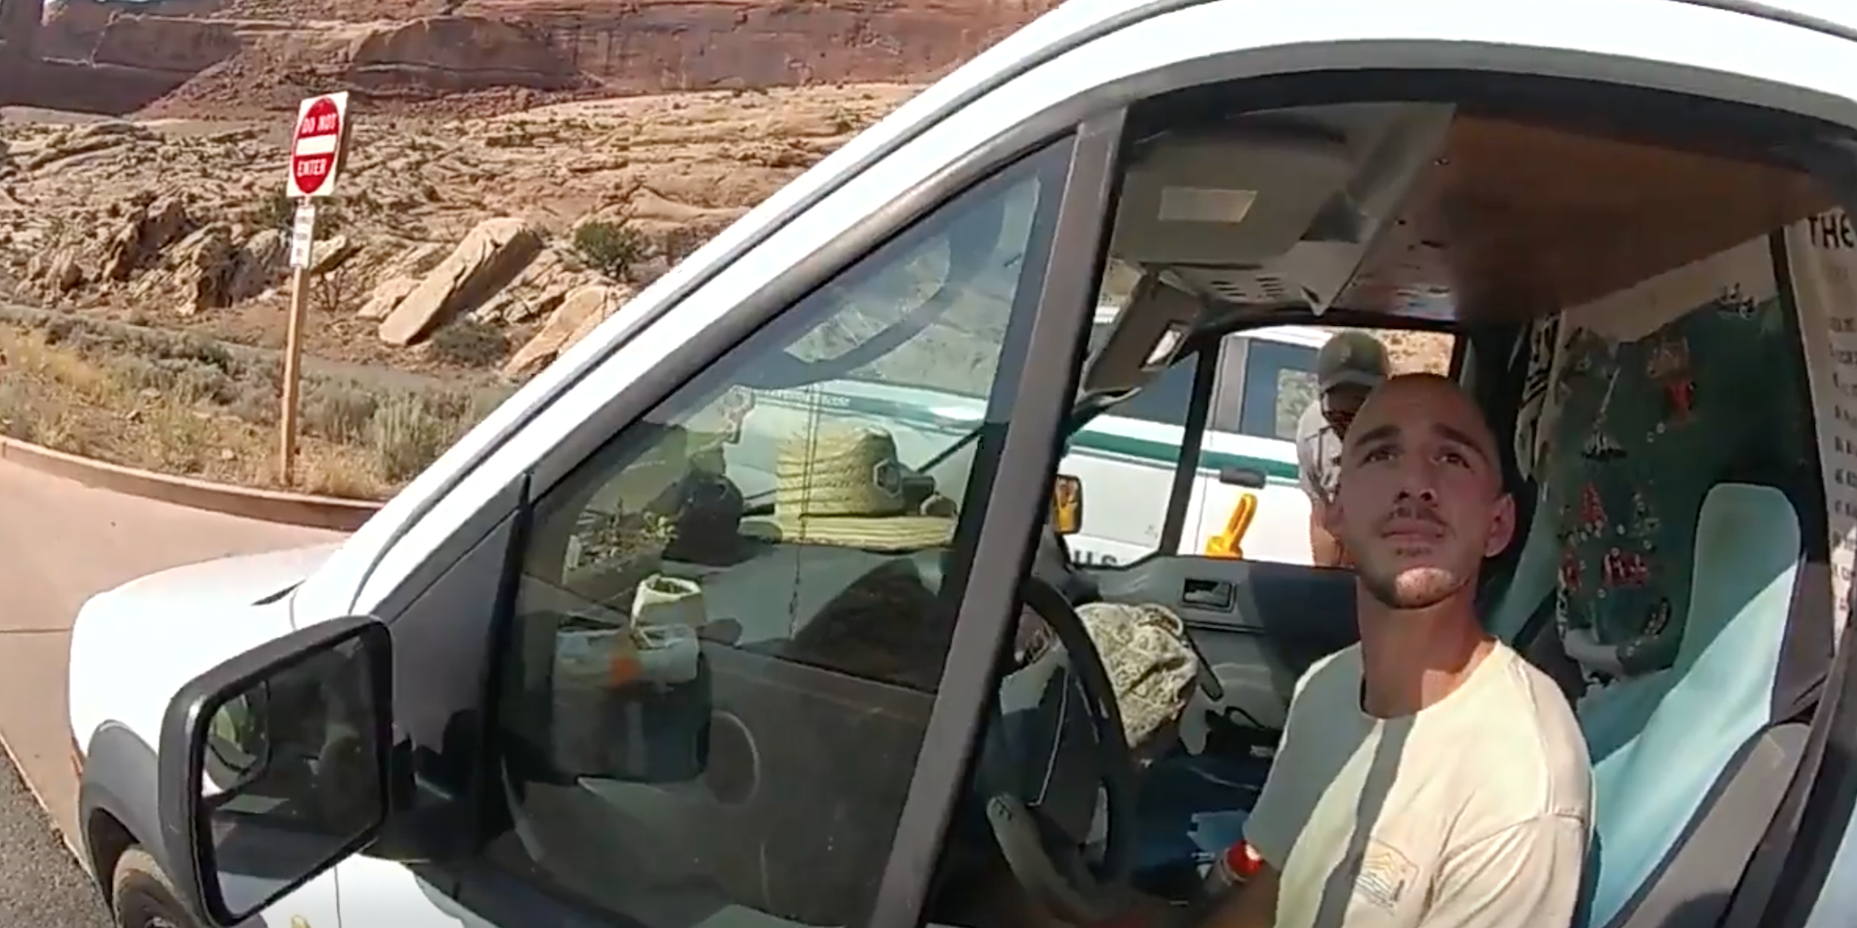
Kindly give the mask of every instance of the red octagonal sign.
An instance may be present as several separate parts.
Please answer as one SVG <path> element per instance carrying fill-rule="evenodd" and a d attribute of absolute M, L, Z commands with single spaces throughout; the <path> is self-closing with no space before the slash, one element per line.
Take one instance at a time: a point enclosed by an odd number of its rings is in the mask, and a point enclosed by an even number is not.
<path fill-rule="evenodd" d="M 304 107 L 295 130 L 290 161 L 291 195 L 302 197 L 319 195 L 332 185 L 342 134 L 343 115 L 333 99 L 327 96 L 314 99 Z"/>

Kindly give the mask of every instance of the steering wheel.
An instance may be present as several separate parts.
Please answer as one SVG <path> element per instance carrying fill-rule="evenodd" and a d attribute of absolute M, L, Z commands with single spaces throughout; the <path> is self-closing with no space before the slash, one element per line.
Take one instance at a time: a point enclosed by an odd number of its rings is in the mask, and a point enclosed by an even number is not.
<path fill-rule="evenodd" d="M 1129 885 L 1135 862 L 1137 764 L 1129 745 L 1108 673 L 1079 615 L 1051 583 L 1034 575 L 1021 586 L 1021 604 L 1050 626 L 1058 645 L 1004 679 L 980 759 L 979 780 L 988 823 L 1006 861 L 1021 885 L 1066 920 L 1078 925 L 1100 922 L 1117 916 L 1130 898 Z M 1106 819 L 1107 832 L 1099 858 L 1089 860 L 1099 808 Z"/>

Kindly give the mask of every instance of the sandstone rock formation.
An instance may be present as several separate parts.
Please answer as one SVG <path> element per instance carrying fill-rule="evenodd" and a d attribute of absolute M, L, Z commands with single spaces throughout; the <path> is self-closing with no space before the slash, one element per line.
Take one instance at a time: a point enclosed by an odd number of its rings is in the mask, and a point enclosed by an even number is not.
<path fill-rule="evenodd" d="M 514 354 L 502 369 L 503 376 L 512 380 L 523 379 L 540 370 L 616 311 L 631 295 L 628 291 L 610 285 L 592 284 L 578 288 L 567 294 L 537 334 Z"/>
<path fill-rule="evenodd" d="M 520 108 L 547 100 L 545 95 L 590 87 L 602 95 L 829 84 L 875 80 L 922 80 L 939 75 L 1055 5 L 1058 0 L 946 0 L 874 5 L 845 0 L 797 4 L 738 1 L 640 0 L 617 5 L 589 0 L 138 0 L 64 0 L 51 15 L 36 43 L 48 59 L 82 64 L 120 107 L 137 107 L 162 94 L 174 94 L 157 111 L 174 116 L 221 114 L 229 107 L 288 108 L 304 93 L 349 89 L 371 106 L 434 99 L 450 94 L 505 87 L 541 95 L 486 102 L 487 106 Z M 69 74 L 39 84 L 72 98 Z"/>
<path fill-rule="evenodd" d="M 459 313 L 468 312 L 508 284 L 540 250 L 544 241 L 536 229 L 520 218 L 502 217 L 483 221 L 401 301 L 380 324 L 380 338 L 390 345 L 403 346 L 415 343 Z"/>
<path fill-rule="evenodd" d="M 328 359 L 452 375 L 466 372 L 529 377 L 618 308 L 632 293 L 845 139 L 913 93 L 909 86 L 866 85 L 766 92 L 711 92 L 576 103 L 490 119 L 359 121 L 339 194 L 320 208 L 306 351 Z M 281 194 L 287 126 L 111 119 L 84 125 L 10 120 L 0 125 L 0 299 L 125 318 L 269 347 L 281 344 L 287 297 L 286 245 L 293 207 Z M 640 249 L 620 268 L 607 267 L 577 249 L 574 229 L 596 221 L 623 228 Z"/>
<path fill-rule="evenodd" d="M 0 0 L 0 63 L 35 60 L 39 53 L 38 46 L 43 14 L 43 0 Z"/>

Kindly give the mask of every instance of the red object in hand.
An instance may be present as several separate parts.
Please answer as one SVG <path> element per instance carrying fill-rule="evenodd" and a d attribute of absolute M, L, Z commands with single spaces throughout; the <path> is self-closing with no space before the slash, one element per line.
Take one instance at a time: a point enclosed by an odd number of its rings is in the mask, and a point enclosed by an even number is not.
<path fill-rule="evenodd" d="M 1261 856 L 1251 849 L 1246 841 L 1240 840 L 1227 849 L 1224 856 L 1225 867 L 1240 881 L 1246 880 L 1257 873 L 1263 862 Z"/>

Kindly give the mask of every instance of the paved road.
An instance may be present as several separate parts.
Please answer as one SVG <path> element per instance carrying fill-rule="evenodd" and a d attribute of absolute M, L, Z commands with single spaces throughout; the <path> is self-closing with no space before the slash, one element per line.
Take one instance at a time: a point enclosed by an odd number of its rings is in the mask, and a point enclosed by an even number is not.
<path fill-rule="evenodd" d="M 316 543 L 340 537 L 334 533 L 251 521 L 94 490 L 0 461 L 0 588 L 0 714 L 0 734 L 60 828 L 69 828 L 75 819 L 76 786 L 69 762 L 66 680 L 70 622 L 88 596 L 153 571 L 222 556 Z M 9 764 L 0 763 L 0 924 L 86 927 L 95 921 L 68 920 L 84 910 L 81 895 L 69 895 L 77 871 L 58 843 L 49 840 Z M 31 904 L 59 907 L 34 918 Z"/>
<path fill-rule="evenodd" d="M 98 893 L 68 854 L 51 827 L 49 819 L 28 792 L 12 766 L 0 754 L 0 925 L 46 928 L 106 928 L 112 923 Z"/>

